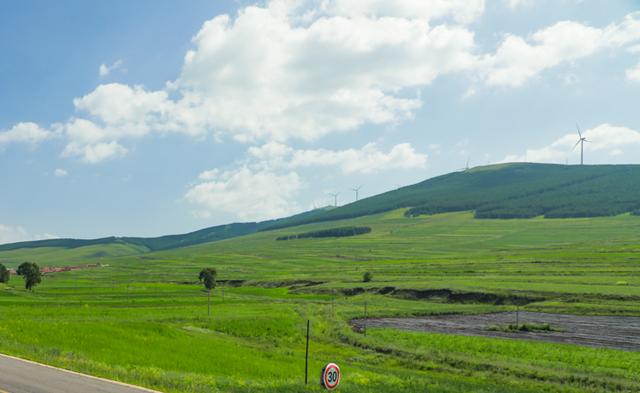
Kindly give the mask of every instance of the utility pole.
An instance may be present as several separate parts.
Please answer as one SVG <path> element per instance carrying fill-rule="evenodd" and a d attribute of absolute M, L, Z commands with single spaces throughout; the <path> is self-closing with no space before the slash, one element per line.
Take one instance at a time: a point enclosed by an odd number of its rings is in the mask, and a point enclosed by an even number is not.
<path fill-rule="evenodd" d="M 309 384 L 308 383 L 308 364 L 309 344 L 310 323 L 310 320 L 307 320 L 306 341 L 305 362 L 305 385 Z"/>

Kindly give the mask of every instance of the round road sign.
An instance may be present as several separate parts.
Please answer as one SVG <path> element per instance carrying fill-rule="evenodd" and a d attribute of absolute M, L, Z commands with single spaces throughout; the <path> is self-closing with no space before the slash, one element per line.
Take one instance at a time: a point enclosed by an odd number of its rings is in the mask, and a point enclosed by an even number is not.
<path fill-rule="evenodd" d="M 321 384 L 325 389 L 332 390 L 336 388 L 340 382 L 341 376 L 340 370 L 337 364 L 333 363 L 329 363 L 322 369 L 321 380 Z"/>

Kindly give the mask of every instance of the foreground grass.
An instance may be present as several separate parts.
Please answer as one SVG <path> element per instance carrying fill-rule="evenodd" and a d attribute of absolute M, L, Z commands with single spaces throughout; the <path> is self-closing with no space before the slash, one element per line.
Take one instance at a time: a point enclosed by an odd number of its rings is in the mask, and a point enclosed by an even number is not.
<path fill-rule="evenodd" d="M 339 363 L 345 376 L 339 390 L 357 392 L 640 392 L 640 353 L 535 342 L 372 329 L 365 335 L 352 331 L 347 320 L 363 315 L 365 301 L 370 316 L 419 315 L 446 313 L 475 313 L 511 310 L 513 306 L 477 303 L 454 303 L 441 299 L 411 300 L 377 293 L 380 288 L 413 289 L 451 289 L 456 291 L 536 296 L 540 301 L 525 306 L 528 310 L 593 314 L 640 315 L 640 270 L 639 243 L 640 218 L 628 216 L 597 219 L 492 221 L 471 219 L 467 212 L 407 220 L 398 212 L 346 221 L 350 225 L 369 225 L 373 233 L 347 239 L 310 239 L 275 242 L 277 235 L 328 228 L 337 223 L 316 224 L 160 253 L 129 255 L 126 250 L 52 250 L 31 254 L 20 251 L 0 254 L 0 261 L 12 266 L 28 258 L 45 265 L 101 262 L 104 267 L 47 276 L 33 294 L 23 290 L 15 276 L 10 286 L 0 286 L 0 351 L 72 369 L 170 392 L 293 392 L 320 391 L 317 381 L 321 367 L 331 360 Z M 217 266 L 221 279 L 246 280 L 243 287 L 224 287 L 215 291 L 212 317 L 206 317 L 206 295 L 193 280 L 202 266 Z M 307 318 L 312 321 L 310 385 L 304 386 L 304 331 Z M 361 288 L 366 291 L 356 296 L 341 296 L 345 289 Z M 365 284 L 360 281 L 364 271 L 373 271 L 374 281 Z M 294 280 L 315 281 L 310 287 Z"/>

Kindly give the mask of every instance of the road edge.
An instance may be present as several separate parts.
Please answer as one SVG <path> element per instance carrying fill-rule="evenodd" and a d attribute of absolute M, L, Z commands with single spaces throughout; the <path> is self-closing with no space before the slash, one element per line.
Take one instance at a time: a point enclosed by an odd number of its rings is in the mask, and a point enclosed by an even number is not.
<path fill-rule="evenodd" d="M 105 382 L 111 383 L 122 386 L 131 388 L 150 393 L 164 393 L 159 391 L 139 386 L 118 381 L 95 376 L 74 371 L 30 360 L 21 358 L 14 356 L 0 353 L 0 357 L 2 357 L 27 363 L 52 369 L 74 375 L 88 378 Z M 0 393 L 4 392 L 0 387 Z"/>

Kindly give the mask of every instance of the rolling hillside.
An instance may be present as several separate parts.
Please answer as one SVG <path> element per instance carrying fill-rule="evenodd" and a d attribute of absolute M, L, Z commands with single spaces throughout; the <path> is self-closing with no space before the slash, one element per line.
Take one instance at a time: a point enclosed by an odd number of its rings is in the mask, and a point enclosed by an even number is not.
<path fill-rule="evenodd" d="M 35 241 L 20 242 L 0 245 L 0 251 L 9 251 L 22 249 L 43 248 L 58 248 L 73 249 L 94 246 L 128 245 L 136 253 L 148 251 L 157 251 L 171 249 L 226 239 L 254 233 L 269 226 L 278 225 L 288 226 L 289 222 L 311 219 L 331 209 L 331 207 L 325 207 L 281 219 L 264 221 L 263 222 L 237 223 L 215 226 L 184 234 L 170 235 L 149 238 L 139 237 L 108 237 L 96 239 L 51 239 Z"/>
<path fill-rule="evenodd" d="M 553 218 L 611 216 L 629 212 L 637 212 L 640 207 L 640 165 L 616 165 L 574 166 L 543 164 L 528 164 L 523 163 L 485 166 L 448 174 L 358 201 L 324 213 L 312 218 L 303 218 L 294 223 L 300 224 L 358 217 L 408 207 L 407 216 L 462 211 L 474 211 L 476 218 L 530 218 L 538 216 Z M 267 229 L 282 228 L 277 222 Z"/>
<path fill-rule="evenodd" d="M 216 226 L 189 233 L 151 238 L 133 237 L 111 237 L 89 240 L 57 239 L 0 245 L 0 252 L 27 248 L 51 247 L 74 248 L 101 245 L 125 244 L 135 246 L 136 250 L 159 251 L 221 240 L 263 231 L 311 223 L 358 217 L 404 208 L 407 216 L 462 211 L 473 211 L 476 218 L 493 218 L 498 219 L 543 217 L 552 218 L 611 216 L 629 212 L 640 214 L 640 165 L 614 165 L 574 166 L 524 163 L 485 166 L 435 177 L 416 184 L 374 196 L 337 208 L 326 207 L 284 218 L 254 223 L 237 223 Z"/>

